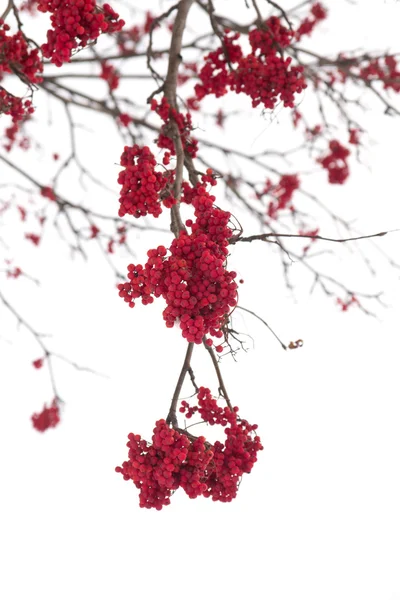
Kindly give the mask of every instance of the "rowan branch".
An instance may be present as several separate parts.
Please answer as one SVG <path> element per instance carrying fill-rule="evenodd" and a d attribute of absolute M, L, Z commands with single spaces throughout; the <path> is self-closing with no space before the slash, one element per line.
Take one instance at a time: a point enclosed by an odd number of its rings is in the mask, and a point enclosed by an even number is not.
<path fill-rule="evenodd" d="M 194 343 L 190 342 L 188 346 L 185 356 L 184 362 L 178 379 L 172 399 L 166 422 L 176 428 L 178 427 L 178 423 L 176 414 L 177 406 L 181 392 L 182 388 L 186 375 L 190 371 L 191 365 L 191 360 L 193 352 L 194 347 Z"/>
<path fill-rule="evenodd" d="M 293 234 L 277 233 L 273 232 L 269 233 L 257 234 L 245 237 L 232 237 L 228 242 L 233 245 L 239 242 L 268 241 L 270 237 L 278 238 L 303 238 L 327 241 L 337 243 L 343 243 L 365 239 L 369 239 L 377 237 L 382 237 L 388 234 L 398 232 L 400 231 L 400 229 L 395 229 L 377 233 L 345 238 L 333 238 L 322 236 L 318 234 Z"/>

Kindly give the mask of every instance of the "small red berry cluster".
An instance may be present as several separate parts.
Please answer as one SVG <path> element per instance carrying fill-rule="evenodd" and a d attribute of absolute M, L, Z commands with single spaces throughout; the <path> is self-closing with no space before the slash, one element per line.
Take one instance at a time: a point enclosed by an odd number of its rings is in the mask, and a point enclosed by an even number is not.
<path fill-rule="evenodd" d="M 60 421 L 59 406 L 58 399 L 54 397 L 52 404 L 47 408 L 45 404 L 41 413 L 36 413 L 31 417 L 33 425 L 35 429 L 41 432 L 45 431 L 51 427 L 55 427 Z"/>
<path fill-rule="evenodd" d="M 26 239 L 30 241 L 36 246 L 37 246 L 40 244 L 41 238 L 38 234 L 30 233 L 25 233 L 25 239 Z"/>
<path fill-rule="evenodd" d="M 223 407 L 218 406 L 217 400 L 213 398 L 210 390 L 204 387 L 200 387 L 197 396 L 198 401 L 196 406 L 190 406 L 187 401 L 183 400 L 179 412 L 183 413 L 187 418 L 191 418 L 197 411 L 201 418 L 201 419 L 211 425 L 218 425 L 225 426 L 232 421 L 232 412 L 227 405 Z M 238 407 L 234 407 L 233 412 L 238 413 Z"/>
<path fill-rule="evenodd" d="M 157 218 L 162 212 L 160 200 L 160 194 L 165 188 L 169 181 L 168 177 L 168 173 L 165 175 L 155 170 L 157 163 L 153 154 L 147 146 L 140 148 L 137 144 L 132 147 L 125 146 L 120 162 L 121 166 L 126 167 L 119 174 L 118 179 L 118 183 L 122 185 L 121 194 L 119 200 L 121 206 L 118 213 L 120 217 L 129 214 L 137 218 L 150 214 Z M 169 208 L 173 203 L 171 199 L 167 204 Z"/>
<path fill-rule="evenodd" d="M 359 129 L 351 128 L 349 130 L 349 143 L 353 145 L 360 145 L 360 131 Z"/>
<path fill-rule="evenodd" d="M 72 52 L 78 48 L 83 48 L 90 42 L 96 40 L 103 32 L 112 33 L 120 31 L 125 24 L 123 20 L 119 19 L 119 15 L 113 10 L 109 4 L 104 4 L 102 8 L 97 7 L 95 0 L 69 0 L 65 3 L 58 0 L 38 0 L 37 9 L 42 12 L 50 12 L 52 28 L 47 33 L 47 43 L 42 45 L 42 51 L 44 56 L 57 66 L 70 61 Z"/>
<path fill-rule="evenodd" d="M 41 189 L 41 195 L 46 198 L 53 202 L 56 201 L 56 195 L 53 189 L 49 186 L 43 186 Z"/>
<path fill-rule="evenodd" d="M 342 83 L 346 82 L 349 78 L 353 80 L 360 79 L 370 84 L 376 82 L 382 82 L 384 89 L 390 89 L 396 93 L 400 93 L 400 70 L 397 57 L 392 55 L 387 55 L 383 57 L 373 58 L 367 57 L 353 58 L 342 53 L 338 56 L 346 66 L 344 67 L 339 67 L 330 73 L 330 79 L 329 83 L 331 87 L 338 81 Z"/>
<path fill-rule="evenodd" d="M 32 361 L 32 364 L 35 369 L 40 369 L 43 367 L 44 361 L 46 359 L 42 358 L 38 358 L 40 359 L 34 359 L 36 360 Z"/>
<path fill-rule="evenodd" d="M 3 88 L 0 91 L 0 114 L 11 115 L 12 123 L 5 131 L 5 136 L 8 140 L 4 147 L 7 152 L 11 150 L 22 122 L 28 118 L 35 111 L 30 100 L 23 100 L 22 98 L 16 97 L 10 94 Z"/>
<path fill-rule="evenodd" d="M 116 70 L 114 66 L 106 61 L 101 61 L 101 69 L 100 78 L 104 79 L 108 84 L 110 90 L 113 91 L 117 89 L 119 85 L 120 79 L 118 71 Z"/>
<path fill-rule="evenodd" d="M 270 201 L 267 207 L 267 216 L 272 219 L 277 219 L 280 211 L 287 209 L 294 210 L 294 209 L 291 203 L 294 193 L 300 186 L 300 180 L 297 174 L 288 174 L 286 175 L 282 175 L 278 184 L 274 185 L 270 179 L 267 179 L 263 191 L 257 194 L 257 196 L 260 200 L 265 194 L 272 195 L 274 199 Z"/>
<path fill-rule="evenodd" d="M 13 35 L 9 35 L 10 27 L 0 19 L 0 81 L 4 73 L 12 73 L 16 74 L 24 81 L 30 84 L 40 83 L 42 80 L 41 74 L 43 70 L 43 66 L 38 48 L 30 49 L 27 41 L 22 32 L 20 31 Z"/>
<path fill-rule="evenodd" d="M 14 73 L 24 82 L 30 86 L 42 82 L 41 74 L 43 70 L 43 67 L 38 48 L 30 49 L 28 43 L 21 30 L 12 35 L 8 34 L 11 28 L 0 19 L 0 81 L 5 74 Z M 10 126 L 6 128 L 5 133 L 6 142 L 3 147 L 9 152 L 12 149 L 22 122 L 28 118 L 30 114 L 34 112 L 31 101 L 22 99 L 11 94 L 1 87 L 0 92 L 0 114 L 11 115 L 12 122 Z M 25 149 L 25 141 L 23 141 L 20 146 Z"/>
<path fill-rule="evenodd" d="M 360 304 L 357 298 L 354 294 L 349 294 L 349 298 L 346 300 L 342 300 L 341 298 L 337 298 L 336 302 L 340 307 L 342 312 L 347 312 L 350 306 L 358 305 Z"/>
<path fill-rule="evenodd" d="M 321 3 L 317 2 L 311 6 L 310 15 L 302 21 L 297 29 L 296 34 L 296 39 L 299 40 L 302 36 L 307 35 L 311 35 L 315 28 L 321 21 L 326 19 L 328 14 L 326 9 Z"/>
<path fill-rule="evenodd" d="M 318 160 L 322 167 L 328 171 L 328 175 L 329 183 L 334 184 L 343 184 L 349 176 L 349 168 L 347 160 L 351 152 L 337 140 L 330 140 L 329 147 L 330 152 L 326 155 Z"/>
<path fill-rule="evenodd" d="M 306 87 L 302 66 L 291 66 L 292 59 L 289 57 L 283 58 L 283 50 L 289 46 L 294 36 L 294 32 L 282 25 L 278 17 L 273 16 L 268 19 L 262 28 L 256 28 L 250 31 L 248 38 L 252 50 L 248 55 L 244 55 L 240 46 L 234 42 L 240 37 L 238 33 L 231 35 L 230 31 L 226 29 L 223 46 L 205 56 L 205 64 L 200 71 L 199 75 L 201 82 L 194 87 L 197 101 L 212 93 L 218 98 L 227 93 L 228 88 L 237 93 L 244 93 L 252 98 L 252 106 L 256 107 L 261 104 L 268 109 L 273 109 L 279 100 L 283 102 L 284 106 L 294 107 L 295 94 L 301 93 Z"/>
<path fill-rule="evenodd" d="M 312 244 L 318 239 L 314 236 L 317 236 L 319 233 L 319 229 L 318 227 L 314 229 L 306 229 L 300 228 L 298 232 L 299 236 L 307 236 L 309 237 L 309 241 L 307 245 L 303 247 L 303 254 L 306 254 L 309 250 L 310 249 Z"/>
<path fill-rule="evenodd" d="M 365 81 L 374 81 L 378 80 L 382 82 L 384 89 L 390 89 L 398 93 L 400 92 L 400 71 L 398 61 L 396 57 L 391 55 L 370 60 L 367 64 L 360 67 L 358 75 Z"/>
<path fill-rule="evenodd" d="M 191 499 L 199 496 L 210 497 L 215 501 L 229 502 L 236 497 L 241 477 L 245 473 L 250 473 L 257 459 L 257 453 L 263 449 L 259 436 L 253 435 L 258 425 L 251 425 L 237 416 L 237 407 L 232 411 L 227 408 L 221 409 L 212 397 L 209 389 L 201 387 L 198 394 L 198 409 L 204 420 L 211 424 L 228 425 L 225 429 L 226 438 L 224 444 L 218 441 L 211 445 L 202 437 L 189 436 L 183 431 L 170 428 L 164 419 L 157 421 L 153 433 L 151 444 L 142 439 L 140 435 L 129 434 L 127 445 L 129 449 L 128 458 L 116 471 L 122 474 L 125 480 L 131 480 L 140 491 L 139 498 L 141 507 L 161 509 L 169 504 L 172 492 L 181 487 Z"/>
<path fill-rule="evenodd" d="M 7 278 L 17 279 L 18 278 L 23 274 L 23 272 L 20 267 L 16 267 L 18 266 L 11 268 L 7 269 L 6 274 Z"/>
<path fill-rule="evenodd" d="M 196 155 L 198 150 L 198 141 L 191 136 L 193 128 L 192 119 L 190 113 L 183 114 L 170 106 L 165 96 L 164 96 L 159 104 L 153 97 L 150 105 L 152 110 L 157 113 L 164 122 L 159 135 L 157 144 L 160 148 L 165 149 L 173 156 L 176 154 L 175 147 L 173 140 L 174 135 L 171 129 L 171 123 L 175 122 L 179 131 L 183 148 L 193 159 Z"/>
<path fill-rule="evenodd" d="M 199 345 L 206 334 L 220 339 L 223 335 L 222 329 L 226 320 L 226 316 L 237 303 L 237 285 L 235 281 L 236 273 L 226 269 L 229 240 L 233 232 L 228 225 L 231 214 L 214 206 L 215 198 L 207 192 L 204 183 L 210 181 L 215 182 L 211 175 L 203 175 L 203 185 L 199 184 L 194 187 L 185 182 L 183 189 L 182 201 L 194 206 L 195 221 L 189 220 L 185 224 L 192 232 L 181 231 L 178 237 L 174 239 L 169 249 L 169 257 L 164 246 L 148 251 L 148 262 L 144 265 L 128 265 L 128 282 L 118 285 L 119 294 L 130 307 L 135 306 L 135 299 L 141 298 L 143 304 L 153 303 L 153 297 L 163 297 L 168 305 L 162 313 L 167 327 L 172 327 L 178 321 L 184 338 Z"/>

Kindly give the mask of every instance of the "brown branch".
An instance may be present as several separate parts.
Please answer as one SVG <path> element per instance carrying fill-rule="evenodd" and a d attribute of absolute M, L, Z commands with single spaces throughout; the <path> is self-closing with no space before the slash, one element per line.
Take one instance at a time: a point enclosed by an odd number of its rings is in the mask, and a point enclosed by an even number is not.
<path fill-rule="evenodd" d="M 152 43 L 153 45 L 153 37 L 154 29 L 160 24 L 162 20 L 166 19 L 174 11 L 179 8 L 179 1 L 178 3 L 169 8 L 168 10 L 159 16 L 153 19 L 150 27 L 149 34 L 149 42 L 147 50 L 147 57 L 146 61 L 147 67 L 151 73 L 156 82 L 164 80 L 152 66 L 151 61 L 153 54 Z M 160 86 L 160 92 L 163 88 L 163 85 Z"/>
<path fill-rule="evenodd" d="M 206 344 L 204 337 L 203 339 L 203 344 L 210 356 L 216 373 L 219 385 L 219 392 L 226 402 L 227 405 L 232 412 L 233 408 L 227 391 L 225 386 L 219 366 L 217 358 L 212 348 Z"/>
<path fill-rule="evenodd" d="M 13 0 L 8 0 L 8 4 L 5 9 L 5 10 L 1 16 L 0 14 L 0 20 L 2 20 L 4 21 L 13 8 Z"/>
<path fill-rule="evenodd" d="M 177 428 L 178 424 L 176 413 L 177 405 L 186 375 L 190 370 L 190 365 L 191 359 L 193 352 L 194 347 L 194 343 L 190 342 L 188 345 L 184 361 L 178 380 L 172 399 L 168 415 L 166 420 L 167 424 L 172 424 L 173 428 Z"/>
<path fill-rule="evenodd" d="M 395 230 L 390 230 L 373 234 L 344 238 L 341 239 L 337 238 L 331 238 L 318 235 L 296 234 L 272 233 L 257 234 L 246 237 L 234 237 L 229 240 L 229 244 L 233 245 L 240 242 L 267 241 L 272 237 L 301 238 L 316 239 L 338 243 L 342 243 L 364 239 L 369 239 L 377 237 L 382 237 L 390 233 L 399 232 L 400 229 L 393 229 Z"/>
<path fill-rule="evenodd" d="M 117 54 L 111 54 L 102 58 L 103 61 L 131 59 L 134 58 L 142 58 L 147 56 L 147 51 L 138 52 L 134 50 L 126 52 L 120 52 Z M 186 44 L 182 45 L 182 49 L 187 49 L 191 48 L 203 50 L 203 48 L 197 46 L 198 42 L 211 37 L 211 32 L 206 34 L 201 34 L 192 41 Z M 98 62 L 98 58 L 94 57 L 88 57 L 84 58 L 71 58 L 71 64 L 82 63 Z M 164 54 L 168 54 L 170 49 L 168 48 L 164 48 L 152 50 L 152 56 L 158 56 Z M 50 64 L 50 61 L 45 61 L 45 64 Z"/>
<path fill-rule="evenodd" d="M 178 110 L 177 97 L 177 81 L 179 66 L 182 59 L 181 54 L 183 34 L 185 29 L 187 17 L 194 0 L 181 0 L 177 13 L 173 28 L 169 53 L 169 57 L 167 74 L 163 88 L 167 100 L 171 108 Z M 180 204 L 181 190 L 183 178 L 183 171 L 185 159 L 185 155 L 180 133 L 179 128 L 175 120 L 171 118 L 171 132 L 170 136 L 173 141 L 175 149 L 176 157 L 175 179 L 174 186 L 174 196 L 177 202 L 171 209 L 171 230 L 177 238 L 180 231 L 185 229 L 180 213 Z"/>

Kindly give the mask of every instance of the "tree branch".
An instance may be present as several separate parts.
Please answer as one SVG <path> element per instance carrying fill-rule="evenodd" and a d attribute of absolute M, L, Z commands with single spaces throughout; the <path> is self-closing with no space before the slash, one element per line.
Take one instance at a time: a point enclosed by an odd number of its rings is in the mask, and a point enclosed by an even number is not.
<path fill-rule="evenodd" d="M 178 380 L 172 399 L 166 422 L 176 428 L 178 425 L 176 414 L 177 405 L 186 375 L 190 370 L 191 366 L 190 365 L 194 347 L 194 343 L 190 342 L 188 345 L 184 361 Z"/>

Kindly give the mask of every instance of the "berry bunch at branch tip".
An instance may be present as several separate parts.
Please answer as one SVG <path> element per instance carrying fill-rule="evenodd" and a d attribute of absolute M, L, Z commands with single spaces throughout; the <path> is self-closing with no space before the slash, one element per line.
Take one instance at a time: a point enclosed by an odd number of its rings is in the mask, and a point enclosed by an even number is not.
<path fill-rule="evenodd" d="M 5 130 L 5 136 L 7 141 L 4 145 L 5 151 L 10 152 L 15 142 L 22 123 L 29 118 L 34 111 L 31 100 L 23 100 L 22 98 L 16 97 L 10 94 L 4 89 L 0 89 L 0 114 L 11 115 L 12 124 Z"/>
<path fill-rule="evenodd" d="M 103 33 L 114 33 L 120 31 L 125 24 L 124 22 L 108 3 L 104 4 L 101 8 L 97 6 L 95 0 L 69 0 L 65 3 L 58 0 L 38 0 L 37 9 L 42 12 L 50 12 L 52 28 L 47 31 L 47 42 L 42 45 L 42 54 L 59 68 L 64 63 L 70 61 L 73 51 L 79 48 L 83 48 L 95 40 Z"/>
<path fill-rule="evenodd" d="M 261 104 L 267 109 L 274 109 L 276 103 L 280 100 L 285 107 L 294 107 L 295 94 L 301 93 L 307 86 L 303 74 L 303 67 L 299 65 L 292 66 L 292 57 L 283 58 L 283 52 L 293 40 L 295 33 L 284 26 L 278 17 L 272 16 L 263 25 L 250 31 L 248 37 L 252 52 L 244 56 L 241 46 L 235 42 L 240 38 L 240 34 L 226 30 L 223 40 L 223 46 L 205 56 L 205 64 L 199 72 L 200 83 L 195 85 L 195 93 L 197 101 L 202 100 L 205 96 L 213 94 L 217 97 L 223 96 L 230 90 L 248 95 L 252 100 L 252 106 L 256 107 Z"/>
<path fill-rule="evenodd" d="M 296 40 L 298 40 L 304 35 L 311 35 L 315 28 L 319 23 L 327 18 L 328 14 L 327 10 L 321 3 L 317 2 L 311 6 L 310 15 L 303 19 L 297 29 L 296 34 Z"/>
<path fill-rule="evenodd" d="M 60 420 L 59 406 L 59 402 L 57 398 L 54 398 L 52 404 L 48 407 L 44 404 L 43 410 L 39 413 L 34 413 L 31 418 L 33 426 L 38 432 L 43 432 L 52 427 L 56 427 Z"/>
<path fill-rule="evenodd" d="M 125 146 L 120 162 L 121 166 L 126 167 L 120 173 L 118 177 L 118 183 L 122 185 L 121 195 L 119 200 L 120 204 L 120 208 L 118 213 L 120 217 L 130 214 L 137 218 L 149 214 L 157 218 L 161 213 L 162 209 L 160 199 L 161 192 L 165 189 L 170 180 L 168 173 L 164 174 L 155 170 L 157 163 L 153 154 L 147 146 L 140 148 L 137 144 L 132 147 Z M 169 197 L 166 205 L 170 208 L 175 201 Z"/>
<path fill-rule="evenodd" d="M 300 186 L 300 180 L 298 174 L 288 174 L 286 175 L 282 175 L 278 184 L 274 185 L 270 179 L 267 179 L 263 189 L 261 193 L 257 193 L 257 198 L 261 200 L 264 195 L 272 196 L 273 200 L 269 201 L 266 212 L 269 218 L 274 219 L 278 219 L 280 211 L 287 209 L 293 212 L 294 208 L 291 203 L 294 193 Z"/>
<path fill-rule="evenodd" d="M 198 406 L 193 408 L 193 415 L 197 409 L 205 422 L 224 426 L 225 442 L 208 443 L 204 437 L 189 436 L 184 430 L 172 429 L 163 418 L 155 423 L 151 444 L 142 439 L 140 435 L 129 434 L 127 445 L 129 449 L 128 460 L 116 468 L 125 480 L 131 480 L 139 490 L 140 507 L 161 509 L 170 503 L 171 494 L 180 487 L 193 499 L 199 496 L 210 497 L 213 501 L 230 502 L 236 497 L 240 480 L 244 473 L 250 473 L 257 459 L 258 452 L 263 449 L 259 436 L 255 435 L 256 425 L 252 425 L 237 416 L 238 409 L 220 408 L 208 388 L 201 387 L 197 396 Z M 182 402 L 183 412 L 187 410 L 187 403 Z"/>
<path fill-rule="evenodd" d="M 0 81 L 5 73 L 14 73 L 23 81 L 28 84 L 34 84 L 42 82 L 41 74 L 43 70 L 43 66 L 40 54 L 40 50 L 37 48 L 30 49 L 28 42 L 21 30 L 11 36 L 9 33 L 10 27 L 0 18 Z"/>
<path fill-rule="evenodd" d="M 337 140 L 331 140 L 329 144 L 329 153 L 317 160 L 322 166 L 322 167 L 328 171 L 328 179 L 330 184 L 343 184 L 348 177 L 350 172 L 347 160 L 351 152 Z"/>

